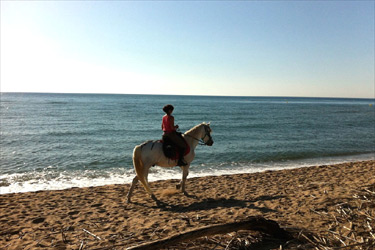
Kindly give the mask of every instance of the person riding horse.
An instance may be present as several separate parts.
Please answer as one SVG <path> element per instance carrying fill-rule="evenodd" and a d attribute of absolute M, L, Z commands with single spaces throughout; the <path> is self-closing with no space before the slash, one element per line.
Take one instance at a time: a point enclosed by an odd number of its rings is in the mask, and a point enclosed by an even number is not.
<path fill-rule="evenodd" d="M 157 204 L 158 206 L 164 203 L 160 202 L 153 193 L 149 185 L 148 180 L 149 169 L 153 166 L 167 167 L 169 168 L 177 166 L 177 160 L 172 160 L 166 156 L 163 150 L 163 143 L 160 141 L 154 141 L 150 140 L 134 147 L 133 154 L 133 164 L 136 174 L 136 175 L 133 179 L 132 183 L 127 195 L 127 202 L 130 203 L 132 194 L 137 183 L 140 181 L 146 191 Z M 175 187 L 180 190 L 187 196 L 186 187 L 186 180 L 189 173 L 189 167 L 195 156 L 195 148 L 199 145 L 203 145 L 212 146 L 214 142 L 211 135 L 212 130 L 209 123 L 204 123 L 204 122 L 197 125 L 184 133 L 184 139 L 190 149 L 189 153 L 183 158 L 187 162 L 187 166 L 180 166 L 182 170 L 182 178 L 180 183 Z"/>
<path fill-rule="evenodd" d="M 163 107 L 163 111 L 166 113 L 163 117 L 162 120 L 163 140 L 164 141 L 169 139 L 171 141 L 178 147 L 179 151 L 179 158 L 178 165 L 181 166 L 186 166 L 187 164 L 185 160 L 184 159 L 184 154 L 187 147 L 185 141 L 181 135 L 177 133 L 176 129 L 180 128 L 179 127 L 178 125 L 174 125 L 174 118 L 172 115 L 174 108 L 172 105 L 168 104 Z"/>

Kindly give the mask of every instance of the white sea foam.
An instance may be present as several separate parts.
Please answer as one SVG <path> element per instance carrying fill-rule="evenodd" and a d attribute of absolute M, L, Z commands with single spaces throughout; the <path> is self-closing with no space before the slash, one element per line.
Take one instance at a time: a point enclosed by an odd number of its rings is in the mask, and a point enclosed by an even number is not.
<path fill-rule="evenodd" d="M 81 187 L 100 186 L 112 184 L 123 184 L 130 183 L 135 175 L 134 170 L 124 169 L 114 169 L 105 171 L 91 170 L 67 172 L 66 171 L 57 173 L 55 169 L 49 169 L 43 172 L 37 173 L 0 175 L 0 194 L 35 191 L 46 190 L 60 190 L 75 187 Z M 289 169 L 312 166 L 334 164 L 366 160 L 375 160 L 375 154 L 362 155 L 342 157 L 335 157 L 311 159 L 306 159 L 298 161 L 275 162 L 261 163 L 236 163 L 236 162 L 221 164 L 213 166 L 203 164 L 199 165 L 191 165 L 189 178 L 196 177 L 215 176 L 244 173 L 252 173 L 273 170 Z M 180 168 L 167 168 L 155 167 L 150 169 L 149 182 L 160 180 L 173 179 L 180 179 L 182 175 Z"/>

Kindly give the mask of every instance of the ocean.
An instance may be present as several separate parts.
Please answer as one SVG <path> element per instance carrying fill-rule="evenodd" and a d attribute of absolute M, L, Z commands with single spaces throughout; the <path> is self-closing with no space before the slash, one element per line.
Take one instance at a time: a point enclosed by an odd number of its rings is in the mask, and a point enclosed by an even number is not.
<path fill-rule="evenodd" d="M 375 159 L 375 99 L 307 98 L 283 97 L 235 97 L 144 95 L 76 94 L 0 93 L 0 194 L 44 190 L 54 190 L 67 188 L 130 183 L 135 174 L 132 165 L 132 153 L 134 146 L 149 140 L 157 140 L 161 138 L 161 121 L 163 114 L 162 107 L 166 104 L 173 104 L 175 120 L 183 133 L 201 122 L 210 122 L 214 143 L 213 147 L 201 146 L 196 147 L 196 157 L 190 168 L 190 177 L 244 173 L 355 161 Z M 175 178 L 180 179 L 182 174 L 179 168 L 152 167 L 149 177 L 150 181 Z"/>

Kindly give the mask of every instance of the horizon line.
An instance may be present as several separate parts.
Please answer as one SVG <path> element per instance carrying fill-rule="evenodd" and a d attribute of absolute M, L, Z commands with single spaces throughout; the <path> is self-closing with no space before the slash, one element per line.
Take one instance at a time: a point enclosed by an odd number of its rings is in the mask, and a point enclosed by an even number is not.
<path fill-rule="evenodd" d="M 190 94 L 156 94 L 134 93 L 103 93 L 81 92 L 39 92 L 17 91 L 0 91 L 0 95 L 4 93 L 5 94 L 58 94 L 87 95 L 137 95 L 160 96 L 182 96 L 205 97 L 237 97 L 241 98 L 252 97 L 266 98 L 264 97 L 273 98 L 318 98 L 325 99 L 323 98 L 336 99 L 374 99 L 375 101 L 375 96 L 373 97 L 333 97 L 325 96 L 327 97 L 321 96 L 275 96 L 271 95 L 267 96 L 259 95 L 260 96 L 253 95 L 255 96 L 229 95 L 216 95 L 198 94 L 194 95 Z"/>

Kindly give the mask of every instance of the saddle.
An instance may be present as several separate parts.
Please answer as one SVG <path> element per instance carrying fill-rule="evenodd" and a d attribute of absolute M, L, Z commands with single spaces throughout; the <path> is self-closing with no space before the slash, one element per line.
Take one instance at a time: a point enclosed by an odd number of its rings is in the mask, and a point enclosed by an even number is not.
<path fill-rule="evenodd" d="M 178 146 L 173 143 L 168 137 L 163 136 L 162 140 L 160 140 L 163 146 L 162 146 L 164 154 L 166 157 L 171 159 L 172 160 L 176 160 L 180 158 L 180 154 Z M 185 139 L 184 140 L 186 147 L 186 149 L 184 153 L 184 157 L 186 155 L 190 152 L 190 147 L 187 143 Z"/>

